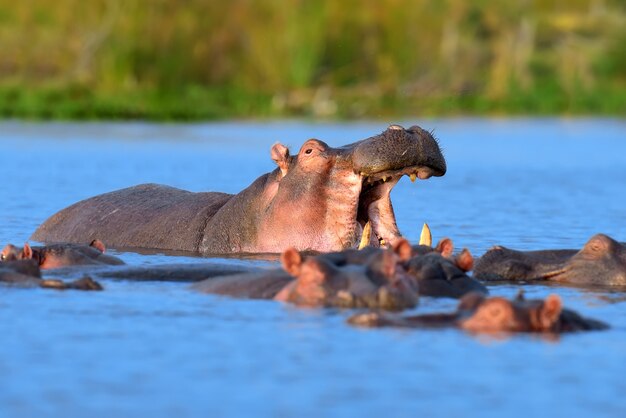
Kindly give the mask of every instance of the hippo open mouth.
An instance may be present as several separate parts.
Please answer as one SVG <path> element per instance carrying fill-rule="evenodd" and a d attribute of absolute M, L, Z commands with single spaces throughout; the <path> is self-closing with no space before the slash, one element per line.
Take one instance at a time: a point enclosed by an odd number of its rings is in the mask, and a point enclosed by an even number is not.
<path fill-rule="evenodd" d="M 354 169 L 360 177 L 360 187 L 356 219 L 356 231 L 362 242 L 374 246 L 392 245 L 401 235 L 398 228 L 390 196 L 391 190 L 405 174 L 413 181 L 417 179 L 425 180 L 433 176 L 443 176 L 446 171 L 446 164 L 436 139 L 429 133 L 416 125 L 406 129 L 398 125 L 391 125 L 383 134 L 386 142 L 366 140 L 356 146 L 352 154 Z M 371 237 L 363 236 L 363 231 L 369 221 L 371 228 Z"/>
<path fill-rule="evenodd" d="M 414 166 L 396 170 L 390 170 L 368 175 L 361 173 L 362 179 L 362 185 L 358 200 L 357 222 L 360 230 L 361 242 L 364 238 L 372 246 L 385 246 L 393 244 L 401 235 L 398 228 L 391 200 L 390 194 L 393 188 L 404 175 L 408 176 L 413 183 L 416 179 L 426 180 L 433 175 L 433 169 L 423 166 Z M 364 228 L 369 221 L 371 228 L 371 234 L 369 238 L 362 236 Z"/>

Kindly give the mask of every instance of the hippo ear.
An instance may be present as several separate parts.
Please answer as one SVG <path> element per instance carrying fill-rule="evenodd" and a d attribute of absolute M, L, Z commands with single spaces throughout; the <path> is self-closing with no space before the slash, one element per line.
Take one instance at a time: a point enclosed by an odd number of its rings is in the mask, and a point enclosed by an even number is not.
<path fill-rule="evenodd" d="M 436 247 L 436 251 L 440 253 L 442 253 L 440 254 L 445 257 L 449 257 L 453 254 L 454 246 L 452 240 L 448 238 L 442 238 L 444 239 L 440 240 Z"/>
<path fill-rule="evenodd" d="M 472 270 L 474 261 L 473 257 L 468 249 L 464 248 L 461 253 L 456 256 L 455 263 L 459 268 L 465 272 Z"/>
<path fill-rule="evenodd" d="M 600 255 L 605 254 L 610 251 L 610 240 L 605 236 L 601 234 L 597 234 L 591 238 L 584 246 L 582 251 L 586 253 L 591 254 Z"/>
<path fill-rule="evenodd" d="M 393 250 L 398 256 L 402 261 L 407 261 L 411 258 L 412 254 L 412 248 L 409 242 L 404 238 L 397 240 L 393 245 Z"/>
<path fill-rule="evenodd" d="M 291 247 L 284 251 L 281 255 L 280 259 L 284 270 L 292 276 L 296 277 L 300 274 L 302 262 L 302 256 L 295 248 Z"/>
<path fill-rule="evenodd" d="M 24 247 L 23 248 L 22 253 L 21 255 L 23 259 L 32 259 L 33 257 L 33 253 L 32 249 L 28 243 L 25 243 Z"/>
<path fill-rule="evenodd" d="M 560 316 L 562 309 L 562 302 L 560 297 L 556 294 L 550 294 L 545 300 L 541 309 L 540 314 L 540 318 L 543 329 L 550 329 L 558 320 Z"/>
<path fill-rule="evenodd" d="M 102 253 L 105 253 L 106 249 L 106 248 L 103 242 L 98 239 L 94 239 L 90 244 L 89 246 L 94 248 L 98 250 Z"/>
<path fill-rule="evenodd" d="M 285 146 L 279 143 L 277 143 L 272 146 L 271 151 L 271 158 L 277 165 L 280 168 L 282 177 L 283 177 L 287 174 L 289 159 L 289 149 Z"/>

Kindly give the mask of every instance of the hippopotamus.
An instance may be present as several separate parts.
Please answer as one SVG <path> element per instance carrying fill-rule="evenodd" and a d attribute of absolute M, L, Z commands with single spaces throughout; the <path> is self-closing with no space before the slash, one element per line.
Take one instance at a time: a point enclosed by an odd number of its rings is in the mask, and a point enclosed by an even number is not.
<path fill-rule="evenodd" d="M 459 297 L 468 292 L 475 291 L 486 294 L 487 290 L 483 285 L 465 274 L 472 264 L 471 254 L 466 249 L 455 257 L 444 257 L 435 249 L 431 248 L 429 254 L 413 254 L 413 248 L 405 239 L 401 239 L 388 249 L 368 247 L 361 250 L 350 249 L 339 252 L 305 256 L 292 248 L 284 252 L 281 257 L 283 269 L 260 270 L 208 279 L 192 286 L 198 291 L 247 298 L 273 299 L 291 301 L 304 305 L 358 307 L 372 306 L 389 309 L 409 308 L 417 296 Z M 392 298 L 390 303 L 380 303 L 380 297 L 385 298 L 390 289 Z M 323 302 L 313 300 L 316 296 Z M 452 240 L 446 239 L 450 246 Z"/>
<path fill-rule="evenodd" d="M 420 296 L 442 297 L 459 298 L 470 292 L 477 292 L 483 294 L 487 294 L 488 290 L 481 282 L 467 275 L 467 272 L 472 269 L 473 258 L 469 250 L 463 249 L 460 253 L 455 256 L 446 257 L 436 251 L 415 255 L 405 263 L 405 267 L 409 276 L 418 284 L 419 292 Z"/>
<path fill-rule="evenodd" d="M 487 294 L 488 290 L 482 283 L 466 274 L 473 267 L 473 257 L 468 249 L 463 249 L 459 254 L 453 255 L 454 245 L 451 239 L 443 237 L 434 248 L 425 244 L 411 245 L 404 239 L 397 240 L 393 247 L 398 256 L 404 270 L 419 289 L 419 296 L 445 297 L 458 298 L 471 291 Z M 360 250 L 351 249 L 338 252 L 327 253 L 319 256 L 327 259 L 339 266 L 362 263 L 365 259 L 380 250 L 374 247 L 366 247 Z"/>
<path fill-rule="evenodd" d="M 574 311 L 562 307 L 562 302 L 559 296 L 555 294 L 548 295 L 545 300 L 536 299 L 526 300 L 521 293 L 512 301 L 502 297 L 486 297 L 479 293 L 472 292 L 462 297 L 455 313 L 426 314 L 411 316 L 397 316 L 378 312 L 358 314 L 348 319 L 349 323 L 360 326 L 377 327 L 387 326 L 409 328 L 434 328 L 455 327 L 473 333 L 508 333 L 521 332 L 554 334 L 567 332 L 608 329 L 605 323 L 592 319 L 584 318 Z"/>
<path fill-rule="evenodd" d="M 105 245 L 97 239 L 92 241 L 89 245 L 84 245 L 68 243 L 61 243 L 42 246 L 31 246 L 27 243 L 21 248 L 9 244 L 4 248 L 0 254 L 0 261 L 6 261 L 26 259 L 35 259 L 41 269 L 49 269 L 77 265 L 121 265 L 125 263 L 118 258 L 110 255 L 104 254 L 106 250 Z"/>
<path fill-rule="evenodd" d="M 292 247 L 282 252 L 281 261 L 284 270 L 274 270 L 213 278 L 195 284 L 191 287 L 204 293 L 218 294 L 236 297 L 258 299 L 272 299 L 308 307 L 374 308 L 392 310 L 400 310 L 414 307 L 418 299 L 417 290 L 410 279 L 398 271 L 398 256 L 392 249 L 381 250 L 371 254 L 363 264 L 348 264 L 337 266 L 325 257 L 304 256 L 296 249 Z"/>
<path fill-rule="evenodd" d="M 205 254 L 242 253 L 280 253 L 286 248 L 326 252 L 356 247 L 364 225 L 370 220 L 372 228 L 371 245 L 378 246 L 382 243 L 393 244 L 401 235 L 397 225 L 389 193 L 403 175 L 409 176 L 411 180 L 442 176 L 446 173 L 446 163 L 437 142 L 429 132 L 416 125 L 406 129 L 398 125 L 392 125 L 381 134 L 337 148 L 331 147 L 319 139 L 306 140 L 296 155 L 292 155 L 287 147 L 277 142 L 271 149 L 271 157 L 278 167 L 271 172 L 263 174 L 239 194 L 208 192 L 195 193 L 157 184 L 144 184 L 96 196 L 77 203 L 53 215 L 34 232 L 31 239 L 42 242 L 87 242 L 98 237 L 114 248 L 143 248 L 197 252 Z"/>
<path fill-rule="evenodd" d="M 585 285 L 626 286 L 626 246 L 603 234 L 595 234 L 579 251 L 566 249 L 559 250 L 518 251 L 499 246 L 493 247 L 488 251 L 477 261 L 474 271 L 474 277 L 487 281 L 509 280 L 516 281 L 545 281 Z"/>
<path fill-rule="evenodd" d="M 174 264 L 105 268 L 100 268 L 90 272 L 100 278 L 146 281 L 198 282 L 209 278 L 201 287 L 206 291 L 210 289 L 227 289 L 219 292 L 241 297 L 263 297 L 266 287 L 273 296 L 272 289 L 279 289 L 295 278 L 283 269 L 264 269 L 258 267 L 211 262 L 212 263 Z M 453 245 L 451 239 L 445 238 L 434 248 L 425 245 L 411 246 L 406 239 L 402 238 L 389 247 L 395 255 L 396 267 L 395 275 L 411 281 L 413 287 L 420 295 L 457 298 L 470 291 L 478 291 L 486 294 L 487 290 L 481 283 L 465 274 L 471 269 L 473 261 L 471 254 L 465 249 L 454 257 L 452 253 Z M 317 254 L 307 253 L 300 258 L 315 258 L 320 260 L 320 265 L 330 264 L 332 269 L 343 270 L 349 265 L 349 269 L 361 269 L 386 250 L 381 248 L 368 246 L 360 250 L 352 249 L 336 252 Z"/>
<path fill-rule="evenodd" d="M 102 286 L 87 275 L 80 279 L 69 282 L 65 282 L 57 279 L 42 279 L 41 272 L 37 261 L 32 259 L 22 259 L 20 260 L 13 260 L 0 263 L 0 283 L 6 283 L 23 287 L 35 287 L 48 288 L 60 290 L 70 289 L 83 290 L 103 290 Z"/>
<path fill-rule="evenodd" d="M 13 261 L 9 261 L 0 263 L 0 282 L 7 283 L 29 283 L 41 280 L 41 272 L 37 262 L 33 260 L 17 260 Z"/>

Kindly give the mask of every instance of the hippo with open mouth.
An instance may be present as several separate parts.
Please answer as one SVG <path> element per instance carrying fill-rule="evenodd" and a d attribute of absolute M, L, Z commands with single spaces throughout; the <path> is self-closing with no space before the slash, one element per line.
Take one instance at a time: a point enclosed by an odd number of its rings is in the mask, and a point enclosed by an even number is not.
<path fill-rule="evenodd" d="M 297 155 L 290 155 L 288 148 L 278 143 L 271 148 L 271 155 L 278 167 L 274 171 L 262 175 L 247 188 L 235 195 L 215 192 L 194 193 L 162 185 L 144 184 L 100 195 L 77 203 L 53 215 L 36 230 L 30 239 L 42 242 L 89 242 L 97 237 L 113 248 L 145 248 L 199 252 L 205 254 L 244 253 L 277 253 L 290 246 L 298 250 L 336 251 L 354 247 L 358 244 L 365 224 L 369 221 L 372 225 L 371 246 L 393 244 L 400 236 L 389 194 L 402 176 L 407 175 L 413 180 L 445 175 L 446 163 L 437 142 L 430 133 L 417 126 L 406 129 L 394 124 L 379 135 L 334 149 L 318 139 L 310 139 L 303 144 Z"/>

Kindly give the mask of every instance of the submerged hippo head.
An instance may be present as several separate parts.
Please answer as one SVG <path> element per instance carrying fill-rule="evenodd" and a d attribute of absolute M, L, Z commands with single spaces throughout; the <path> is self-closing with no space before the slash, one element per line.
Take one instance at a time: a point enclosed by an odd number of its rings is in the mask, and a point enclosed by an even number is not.
<path fill-rule="evenodd" d="M 0 282 L 10 282 L 19 281 L 25 277 L 29 277 L 39 279 L 41 276 L 41 272 L 38 263 L 32 260 L 8 260 L 0 264 Z"/>
<path fill-rule="evenodd" d="M 583 284 L 591 284 L 621 286 L 626 286 L 626 246 L 603 234 L 597 234 L 590 239 L 579 252 L 575 254 L 566 262 L 561 270 L 556 271 L 548 277 L 552 280 Z"/>
<path fill-rule="evenodd" d="M 275 299 L 305 306 L 316 306 L 354 308 L 366 307 L 397 310 L 415 307 L 417 301 L 416 290 L 408 277 L 398 270 L 398 256 L 390 250 L 377 252 L 363 265 L 348 264 L 340 267 L 323 257 L 302 257 L 298 251 L 292 248 L 282 254 L 281 261 L 285 270 L 296 279 L 277 294 Z"/>
<path fill-rule="evenodd" d="M 483 294 L 488 294 L 487 288 L 478 281 L 467 275 L 466 272 L 472 269 L 473 262 L 473 258 L 469 250 L 463 249 L 460 253 L 455 256 L 444 257 L 441 253 L 434 251 L 412 257 L 406 264 L 407 272 L 418 284 L 420 295 L 424 296 L 447 297 L 459 298 L 469 292 L 479 292 Z"/>
<path fill-rule="evenodd" d="M 17 247 L 12 244 L 8 244 L 5 246 L 0 254 L 0 261 L 5 261 L 26 260 L 36 258 L 38 257 L 38 253 L 36 249 L 35 250 L 27 243 L 25 243 L 24 247 Z"/>
<path fill-rule="evenodd" d="M 378 247 L 382 243 L 392 243 L 400 237 L 389 193 L 402 176 L 425 179 L 446 174 L 446 164 L 438 145 L 430 133 L 416 126 L 407 129 L 394 125 L 379 135 L 345 146 L 334 148 L 317 139 L 310 139 L 303 144 L 296 155 L 291 155 L 288 149 L 280 144 L 274 145 L 270 153 L 278 167 L 275 171 L 258 179 L 253 185 L 228 201 L 212 219 L 200 247 L 201 252 L 225 252 L 221 245 L 230 245 L 229 251 L 242 252 L 279 252 L 290 246 L 300 250 L 335 251 L 358 246 L 364 225 L 369 221 L 372 227 L 371 244 Z M 237 223 L 237 234 L 233 234 L 228 224 Z"/>
<path fill-rule="evenodd" d="M 526 301 L 522 299 L 511 301 L 501 297 L 486 298 L 476 294 L 469 294 L 460 301 L 459 312 L 468 317 L 459 319 L 459 326 L 463 329 L 473 332 L 543 332 L 552 330 L 558 322 L 562 307 L 561 299 L 557 294 L 549 295 L 545 300 L 538 300 Z"/>
<path fill-rule="evenodd" d="M 481 257 L 476 265 L 474 275 L 483 280 L 546 280 L 585 285 L 626 286 L 626 246 L 603 234 L 597 234 L 590 239 L 580 251 L 568 250 L 518 251 L 499 246 L 494 247 Z"/>
<path fill-rule="evenodd" d="M 104 254 L 106 250 L 105 246 L 100 240 L 95 239 L 88 245 L 84 245 L 68 243 L 61 243 L 42 246 L 31 246 L 27 243 L 22 248 L 9 244 L 5 247 L 0 255 L 0 260 L 4 261 L 19 260 L 33 260 L 37 262 L 42 269 L 54 268 L 74 265 L 91 264 L 124 264 L 118 258 Z"/>
<path fill-rule="evenodd" d="M 509 333 L 526 332 L 554 334 L 564 332 L 607 329 L 607 325 L 599 321 L 582 317 L 573 311 L 563 308 L 559 295 L 550 295 L 544 300 L 525 300 L 522 294 L 511 301 L 501 297 L 486 298 L 483 294 L 473 292 L 467 294 L 461 299 L 456 312 L 428 314 L 409 316 L 392 315 L 379 312 L 374 312 L 359 314 L 349 318 L 348 322 L 355 325 L 373 327 L 390 326 L 410 328 L 433 328 L 456 327 L 472 333 Z"/>
<path fill-rule="evenodd" d="M 500 297 L 485 298 L 481 295 L 472 293 L 464 297 L 461 301 L 458 310 L 459 314 L 458 327 L 471 332 L 487 333 L 494 332 L 527 332 L 550 333 L 597 329 L 606 329 L 606 324 L 593 320 L 584 318 L 573 311 L 563 308 L 561 298 L 555 294 L 548 295 L 545 300 L 538 299 L 526 300 L 521 292 L 513 301 Z"/>

